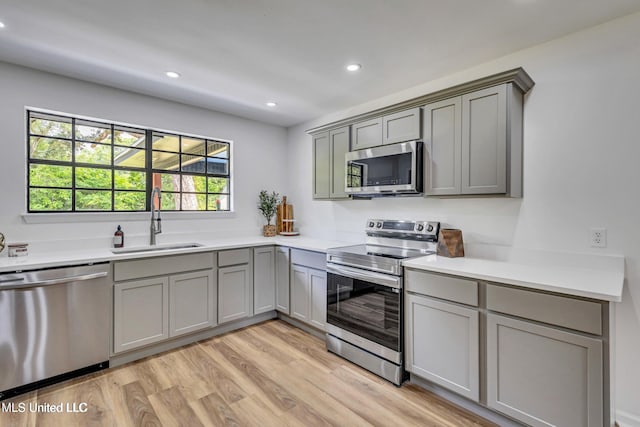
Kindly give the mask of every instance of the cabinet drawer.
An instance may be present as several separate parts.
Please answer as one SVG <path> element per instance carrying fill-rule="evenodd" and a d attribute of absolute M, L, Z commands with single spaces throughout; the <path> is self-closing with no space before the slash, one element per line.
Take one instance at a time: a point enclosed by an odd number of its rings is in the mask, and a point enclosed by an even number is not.
<path fill-rule="evenodd" d="M 470 280 L 419 271 L 407 269 L 405 269 L 406 291 L 422 294 L 473 306 L 478 306 L 478 286 L 477 282 Z"/>
<path fill-rule="evenodd" d="M 241 248 L 243 249 L 238 249 L 222 251 L 218 252 L 218 266 L 221 267 L 227 266 L 234 265 L 246 264 L 250 262 L 251 256 L 249 248 Z"/>
<path fill-rule="evenodd" d="M 524 318 L 568 328 L 597 335 L 602 335 L 602 307 L 600 303 L 547 294 L 534 292 L 498 285 L 487 285 L 487 309 Z"/>
<path fill-rule="evenodd" d="M 291 249 L 291 263 L 294 264 L 305 266 L 321 270 L 326 270 L 326 254 L 321 252 L 315 252 L 303 250 L 295 249 Z"/>
<path fill-rule="evenodd" d="M 146 277 L 159 276 L 190 271 L 215 268 L 215 259 L 213 251 L 205 253 L 200 253 L 149 258 L 125 261 L 118 261 L 114 263 L 114 281 L 120 281 Z"/>

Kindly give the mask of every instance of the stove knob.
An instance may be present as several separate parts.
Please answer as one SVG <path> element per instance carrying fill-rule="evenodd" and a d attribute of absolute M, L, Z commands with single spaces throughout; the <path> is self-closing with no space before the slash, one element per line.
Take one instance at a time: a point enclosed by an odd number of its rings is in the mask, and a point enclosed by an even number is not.
<path fill-rule="evenodd" d="M 418 224 L 417 227 L 417 231 L 422 232 L 424 229 L 424 225 L 422 224 Z"/>
<path fill-rule="evenodd" d="M 371 228 L 373 228 L 375 225 L 376 224 L 372 221 L 368 223 L 368 227 Z"/>
<path fill-rule="evenodd" d="M 428 232 L 432 232 L 433 231 L 433 227 L 432 225 L 428 225 L 427 230 Z"/>
<path fill-rule="evenodd" d="M 377 228 L 382 228 L 382 224 L 383 226 L 382 222 L 378 222 L 376 225 Z"/>

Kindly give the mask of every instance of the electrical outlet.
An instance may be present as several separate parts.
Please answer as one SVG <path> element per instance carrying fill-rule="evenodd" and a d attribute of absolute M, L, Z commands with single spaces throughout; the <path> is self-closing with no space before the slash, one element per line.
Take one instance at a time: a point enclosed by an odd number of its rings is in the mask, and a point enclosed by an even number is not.
<path fill-rule="evenodd" d="M 591 238 L 590 239 L 591 243 L 591 247 L 598 247 L 603 248 L 607 246 L 607 236 L 606 229 L 602 228 L 591 228 L 590 233 Z"/>

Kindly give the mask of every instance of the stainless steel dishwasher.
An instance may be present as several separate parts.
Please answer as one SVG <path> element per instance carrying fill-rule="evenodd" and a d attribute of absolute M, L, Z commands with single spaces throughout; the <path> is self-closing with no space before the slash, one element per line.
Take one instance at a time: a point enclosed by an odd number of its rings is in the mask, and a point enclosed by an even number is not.
<path fill-rule="evenodd" d="M 92 371 L 108 367 L 109 350 L 110 298 L 110 267 L 108 263 L 0 274 L 0 400 L 47 384 Z"/>

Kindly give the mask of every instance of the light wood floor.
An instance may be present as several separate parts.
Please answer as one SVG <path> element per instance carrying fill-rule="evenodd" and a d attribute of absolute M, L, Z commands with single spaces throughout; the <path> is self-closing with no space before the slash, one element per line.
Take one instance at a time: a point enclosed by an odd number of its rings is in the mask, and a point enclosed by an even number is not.
<path fill-rule="evenodd" d="M 0 413 L 0 425 L 19 426 L 244 426 L 403 426 L 408 425 L 431 426 L 487 426 L 493 424 L 474 416 L 415 386 L 406 384 L 399 388 L 326 351 L 323 341 L 281 321 L 273 320 L 116 368 L 69 381 L 14 398 L 8 402 L 64 404 L 85 402 L 89 405 L 87 413 Z"/>

